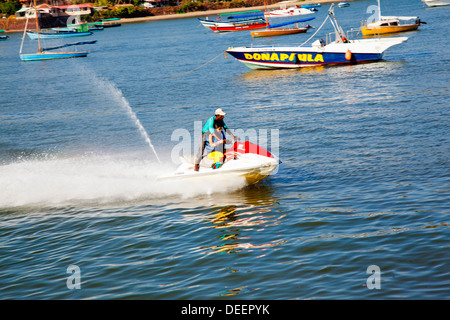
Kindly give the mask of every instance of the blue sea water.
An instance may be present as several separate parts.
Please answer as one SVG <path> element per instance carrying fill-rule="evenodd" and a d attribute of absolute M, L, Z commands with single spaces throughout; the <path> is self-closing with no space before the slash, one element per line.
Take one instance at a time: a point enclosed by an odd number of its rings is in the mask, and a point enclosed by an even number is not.
<path fill-rule="evenodd" d="M 252 39 L 248 32 L 214 34 L 199 25 L 197 18 L 128 24 L 98 32 L 89 38 L 98 41 L 87 58 L 22 63 L 18 56 L 22 34 L 11 34 L 8 41 L 0 42 L 0 67 L 3 77 L 0 100 L 0 299 L 395 299 L 450 299 L 449 246 L 449 61 L 450 7 L 426 9 L 419 0 L 383 1 L 382 15 L 417 15 L 427 23 L 414 32 L 402 33 L 409 41 L 389 49 L 380 63 L 295 70 L 251 71 L 233 58 L 222 54 L 229 46 L 285 44 L 302 44 L 315 30 L 292 36 Z M 177 132 L 187 133 L 194 145 L 196 120 L 204 123 L 218 106 L 227 111 L 226 124 L 232 129 L 254 130 L 261 142 L 273 140 L 282 164 L 275 175 L 255 186 L 246 186 L 240 181 L 212 184 L 157 181 L 157 176 L 175 170 L 173 151 L 179 142 Z M 344 29 L 358 27 L 375 1 L 355 1 L 347 8 L 336 8 L 336 14 Z M 70 265 L 78 266 L 80 273 L 80 289 L 70 289 Z M 319 28 L 329 7 L 323 5 L 310 24 Z M 375 281 L 369 267 L 378 266 L 381 275 Z M 332 27 L 328 25 L 316 36 L 323 37 Z"/>

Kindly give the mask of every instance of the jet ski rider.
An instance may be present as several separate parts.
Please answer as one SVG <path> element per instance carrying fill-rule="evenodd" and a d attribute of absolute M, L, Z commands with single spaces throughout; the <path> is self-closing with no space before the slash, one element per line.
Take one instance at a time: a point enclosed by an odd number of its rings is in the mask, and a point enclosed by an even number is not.
<path fill-rule="evenodd" d="M 226 114 L 221 108 L 215 109 L 215 115 L 208 119 L 202 130 L 202 134 L 199 149 L 195 158 L 194 170 L 199 172 L 200 162 L 203 156 L 204 151 L 210 137 L 212 138 L 210 144 L 217 144 L 217 142 L 221 141 L 222 145 L 226 143 L 225 134 L 223 131 L 221 131 L 223 136 L 219 136 L 216 132 L 215 126 L 218 127 L 223 128 L 224 131 L 229 133 L 234 140 L 239 140 L 239 138 L 234 136 L 228 129 L 226 125 L 223 120 Z"/>
<path fill-rule="evenodd" d="M 211 155 L 214 162 L 211 168 L 215 169 L 219 168 L 223 164 L 225 148 L 224 144 L 226 143 L 226 137 L 225 132 L 221 129 L 223 129 L 223 120 L 218 120 L 220 121 L 215 121 L 214 125 L 215 131 L 213 134 L 209 134 L 208 139 L 205 145 L 205 149 L 209 158 Z"/>

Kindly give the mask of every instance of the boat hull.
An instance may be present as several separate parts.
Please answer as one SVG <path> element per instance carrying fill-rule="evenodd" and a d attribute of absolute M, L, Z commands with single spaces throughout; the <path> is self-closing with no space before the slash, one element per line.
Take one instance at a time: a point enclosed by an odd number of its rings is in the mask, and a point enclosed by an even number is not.
<path fill-rule="evenodd" d="M 422 2 L 423 2 L 429 6 L 429 7 L 446 6 L 450 5 L 450 0 L 422 0 Z"/>
<path fill-rule="evenodd" d="M 89 51 L 80 51 L 78 52 L 47 52 L 28 54 L 20 54 L 20 57 L 22 61 L 37 61 L 42 60 L 63 59 L 67 58 L 86 57 L 89 53 Z"/>
<path fill-rule="evenodd" d="M 418 30 L 419 24 L 414 24 L 412 25 L 391 26 L 381 27 L 383 26 L 377 27 L 369 27 L 367 26 L 361 27 L 361 32 L 363 36 L 372 36 L 382 34 L 389 34 L 403 32 Z"/>
<path fill-rule="evenodd" d="M 251 30 L 263 29 L 267 27 L 269 23 L 265 22 L 257 22 L 259 23 L 245 24 L 241 24 L 221 25 L 215 25 L 210 27 L 211 30 L 216 33 L 225 32 L 233 32 Z"/>
<path fill-rule="evenodd" d="M 27 34 L 31 40 L 37 40 L 38 38 L 43 39 L 67 38 L 86 36 L 90 36 L 94 33 L 90 31 L 86 32 L 75 32 L 71 33 L 67 32 L 53 33 L 37 33 L 29 31 L 27 31 Z"/>
<path fill-rule="evenodd" d="M 265 179 L 272 174 L 277 168 L 279 164 L 270 164 L 272 165 L 263 166 L 252 168 L 248 168 L 229 170 L 215 170 L 209 169 L 205 170 L 201 170 L 198 172 L 193 171 L 193 169 L 185 173 L 181 174 L 175 174 L 164 176 L 157 177 L 159 181 L 181 180 L 197 180 L 208 181 L 208 179 L 213 179 L 216 183 L 220 178 L 220 182 L 221 181 L 229 179 L 241 178 L 239 177 L 245 178 L 246 184 L 255 184 Z"/>
<path fill-rule="evenodd" d="M 317 40 L 311 47 L 248 47 L 230 48 L 225 51 L 231 55 L 251 69 L 268 69 L 291 68 L 296 68 L 325 65 L 334 65 L 373 62 L 381 60 L 385 50 L 392 46 L 406 41 L 407 37 L 400 37 L 396 38 L 384 38 L 356 40 L 349 43 L 338 43 L 334 42 L 328 45 L 322 47 Z"/>
<path fill-rule="evenodd" d="M 270 29 L 254 31 L 251 32 L 252 37 L 256 38 L 261 37 L 268 37 L 285 35 L 289 35 L 294 34 L 303 33 L 307 32 L 308 28 L 287 28 L 283 29 Z"/>

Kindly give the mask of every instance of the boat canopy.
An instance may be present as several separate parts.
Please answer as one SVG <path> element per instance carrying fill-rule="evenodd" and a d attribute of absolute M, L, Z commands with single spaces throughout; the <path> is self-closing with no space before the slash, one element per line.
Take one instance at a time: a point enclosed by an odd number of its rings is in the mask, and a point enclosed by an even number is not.
<path fill-rule="evenodd" d="M 248 14 L 232 15 L 227 17 L 227 19 L 235 19 L 248 18 L 259 17 L 263 17 L 264 15 L 264 13 L 262 12 L 258 13 Z"/>
<path fill-rule="evenodd" d="M 269 25 L 268 28 L 274 28 L 283 26 L 296 23 L 309 21 L 315 19 L 315 17 L 310 17 L 312 18 L 309 18 L 293 21 L 282 23 L 281 24 Z"/>
<path fill-rule="evenodd" d="M 96 40 L 92 41 L 82 42 L 80 42 L 69 44 L 67 44 L 55 47 L 46 48 L 42 48 L 42 51 L 49 51 L 58 49 L 71 46 L 84 45 L 90 44 L 94 44 L 98 41 Z"/>
<path fill-rule="evenodd" d="M 251 11 L 236 12 L 220 13 L 219 12 L 219 16 L 235 15 L 244 14 L 248 14 L 252 13 L 261 12 L 260 10 L 249 10 Z"/>
<path fill-rule="evenodd" d="M 380 16 L 381 20 L 410 20 L 417 19 L 420 17 L 416 16 Z"/>

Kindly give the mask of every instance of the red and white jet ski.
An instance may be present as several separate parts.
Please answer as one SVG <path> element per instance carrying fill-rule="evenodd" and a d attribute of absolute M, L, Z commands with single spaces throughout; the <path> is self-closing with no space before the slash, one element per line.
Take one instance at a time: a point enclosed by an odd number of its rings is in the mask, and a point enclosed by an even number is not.
<path fill-rule="evenodd" d="M 254 184 L 262 180 L 272 174 L 278 166 L 280 162 L 278 158 L 265 149 L 253 143 L 247 141 L 245 142 L 235 142 L 231 148 L 226 151 L 223 164 L 216 169 L 213 168 L 215 161 L 209 155 L 201 161 L 199 171 L 194 171 L 194 163 L 193 159 L 182 158 L 182 163 L 173 174 L 159 177 L 158 180 L 177 179 L 181 178 L 186 179 L 215 177 L 213 178 L 242 177 L 246 179 L 247 184 Z"/>

